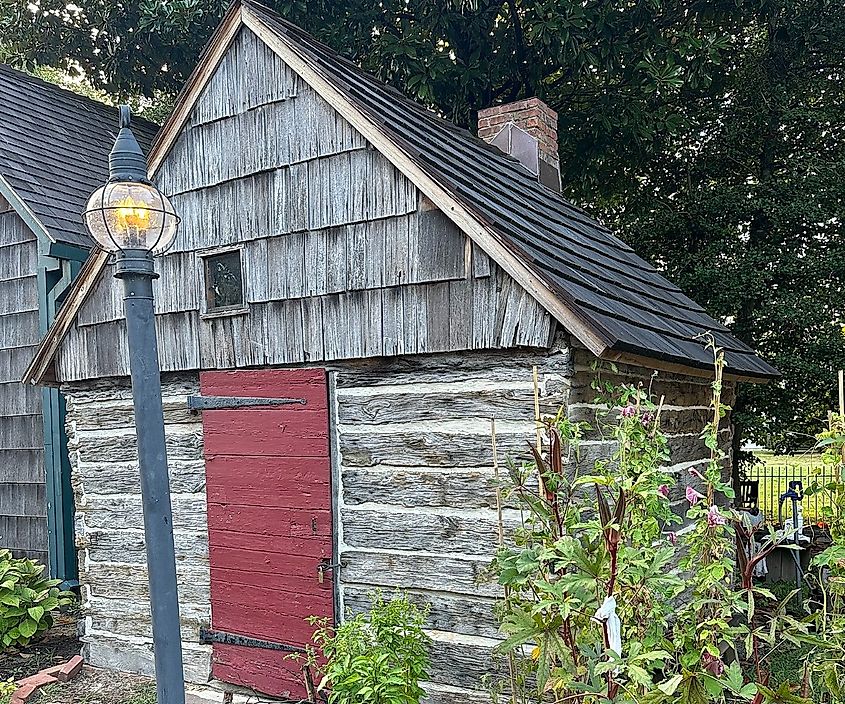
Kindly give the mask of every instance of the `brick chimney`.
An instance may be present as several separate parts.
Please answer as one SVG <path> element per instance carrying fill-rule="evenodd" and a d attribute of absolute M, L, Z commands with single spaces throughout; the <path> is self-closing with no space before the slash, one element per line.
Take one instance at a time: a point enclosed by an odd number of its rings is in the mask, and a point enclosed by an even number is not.
<path fill-rule="evenodd" d="M 529 171 L 537 176 L 540 182 L 558 192 L 561 190 L 557 133 L 557 113 L 537 97 L 488 108 L 478 111 L 478 136 L 520 161 Z"/>

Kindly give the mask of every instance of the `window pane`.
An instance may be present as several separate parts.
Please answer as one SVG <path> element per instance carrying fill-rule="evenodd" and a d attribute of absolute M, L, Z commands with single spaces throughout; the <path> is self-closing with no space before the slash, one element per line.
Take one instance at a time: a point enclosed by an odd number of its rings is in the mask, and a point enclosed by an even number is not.
<path fill-rule="evenodd" d="M 205 258 L 207 308 L 209 312 L 222 309 L 242 307 L 244 303 L 243 286 L 240 251 L 233 251 L 211 256 Z"/>

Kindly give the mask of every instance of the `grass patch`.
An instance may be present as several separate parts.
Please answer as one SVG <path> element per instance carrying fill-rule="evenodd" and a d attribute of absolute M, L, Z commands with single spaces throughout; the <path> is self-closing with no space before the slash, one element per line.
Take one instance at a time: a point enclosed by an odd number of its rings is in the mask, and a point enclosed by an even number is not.
<path fill-rule="evenodd" d="M 157 698 L 155 685 L 151 684 L 147 684 L 141 686 L 136 693 L 130 696 L 129 700 L 126 700 L 126 704 L 156 704 Z"/>

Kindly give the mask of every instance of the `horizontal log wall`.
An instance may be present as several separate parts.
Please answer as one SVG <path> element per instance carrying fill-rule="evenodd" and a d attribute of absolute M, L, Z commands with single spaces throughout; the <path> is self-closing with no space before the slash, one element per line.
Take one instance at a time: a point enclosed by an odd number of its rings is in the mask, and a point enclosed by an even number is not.
<path fill-rule="evenodd" d="M 497 545 L 498 527 L 489 420 L 496 417 L 500 455 L 525 456 L 525 440 L 534 437 L 532 365 L 538 366 L 543 413 L 552 413 L 565 404 L 572 419 L 593 420 L 599 405 L 594 402 L 592 357 L 583 350 L 570 351 L 559 338 L 553 350 L 425 355 L 340 362 L 329 365 L 334 402 L 332 421 L 341 569 L 339 576 L 340 603 L 345 614 L 366 610 L 373 589 L 404 589 L 412 600 L 429 608 L 428 630 L 434 639 L 430 691 L 433 704 L 487 702 L 481 678 L 502 666 L 491 654 L 498 635 L 492 609 L 500 590 L 483 576 Z M 125 382 L 67 385 L 69 430 L 77 507 L 77 532 L 86 616 L 86 646 L 94 664 L 146 672 L 152 669 L 142 522 L 130 395 Z M 185 396 L 198 390 L 194 378 L 167 380 L 164 392 L 186 664 L 191 681 L 205 681 L 209 673 L 208 650 L 197 644 L 198 630 L 210 617 L 202 430 L 199 418 L 186 411 Z M 683 513 L 682 485 L 690 480 L 689 469 L 705 462 L 708 453 L 697 436 L 709 417 L 709 381 L 620 365 L 616 374 L 603 370 L 602 377 L 617 383 L 642 383 L 664 398 L 663 422 L 673 450 L 671 471 L 679 478 L 674 493 L 677 512 Z M 589 433 L 584 444 L 584 462 L 611 457 L 616 447 Z M 518 523 L 517 512 L 507 504 L 502 512 L 506 532 Z M 731 403 L 734 390 L 729 384 L 724 401 Z M 722 435 L 727 450 L 730 433 Z"/>
<path fill-rule="evenodd" d="M 498 636 L 493 607 L 500 590 L 483 575 L 497 548 L 498 524 L 491 440 L 491 418 L 496 418 L 500 455 L 525 456 L 527 442 L 534 437 L 533 364 L 538 366 L 543 412 L 554 413 L 567 402 L 570 368 L 568 350 L 557 349 L 549 353 L 472 354 L 368 363 L 356 368 L 340 367 L 336 375 L 337 434 L 340 514 L 341 607 L 349 614 L 366 610 L 372 590 L 404 589 L 413 601 L 430 609 L 428 625 L 433 640 L 431 682 L 427 687 L 432 703 L 488 702 L 482 678 L 501 667 L 491 653 Z M 507 531 L 518 523 L 518 513 L 506 506 L 503 517 Z"/>
<path fill-rule="evenodd" d="M 709 461 L 710 453 L 700 435 L 712 418 L 711 404 L 713 395 L 712 379 L 671 373 L 650 371 L 641 367 L 621 364 L 612 369 L 608 363 L 602 363 L 595 369 L 595 358 L 586 350 L 576 347 L 573 351 L 574 372 L 569 409 L 570 419 L 589 422 L 594 427 L 598 426 L 597 412 L 604 408 L 591 384 L 598 377 L 615 385 L 640 385 L 650 392 L 655 404 L 663 398 L 661 417 L 661 430 L 667 436 L 670 454 L 670 464 L 666 470 L 677 480 L 671 491 L 670 498 L 674 512 L 683 516 L 688 506 L 684 497 L 686 484 L 698 485 L 698 480 L 689 470 L 700 470 Z M 593 431 L 585 436 L 581 454 L 582 461 L 589 467 L 595 459 L 611 457 L 614 451 L 614 444 L 601 439 L 599 431 Z M 727 456 L 724 467 L 724 477 L 729 480 L 731 468 L 732 430 L 730 412 L 726 412 L 720 427 L 720 447 Z M 729 406 L 735 402 L 736 382 L 724 382 L 721 402 Z"/>
<path fill-rule="evenodd" d="M 500 269 L 379 153 L 309 87 L 299 81 L 257 38 L 244 28 L 214 76 L 156 177 L 183 219 L 173 249 L 155 260 L 159 274 L 155 294 L 161 365 L 164 371 L 222 369 L 475 349 L 549 346 L 556 324 L 540 304 Z M 129 372 L 121 288 L 108 265 L 82 308 L 57 357 L 57 377 L 62 381 L 124 376 Z M 227 245 L 241 247 L 246 307 L 237 314 L 217 317 L 206 316 L 204 254 Z"/>
<path fill-rule="evenodd" d="M 331 366 L 336 403 L 332 425 L 337 434 L 337 479 L 342 474 L 342 489 L 337 488 L 341 546 L 343 604 L 351 613 L 366 607 L 372 587 L 403 587 L 416 602 L 431 605 L 429 625 L 434 641 L 431 691 L 433 704 L 453 704 L 473 700 L 483 674 L 494 667 L 491 648 L 497 633 L 491 609 L 499 590 L 494 585 L 479 582 L 496 546 L 497 525 L 490 439 L 490 417 L 498 418 L 500 451 L 520 453 L 533 432 L 532 364 L 539 365 L 543 411 L 555 412 L 568 395 L 569 356 L 564 349 L 551 352 L 445 354 L 341 363 Z M 141 505 L 130 392 L 123 381 L 117 384 L 103 382 L 66 386 L 71 461 L 77 510 L 76 529 L 86 627 L 84 640 L 92 664 L 151 673 L 152 663 Z M 186 671 L 191 681 L 204 682 L 209 676 L 209 651 L 197 643 L 199 627 L 210 620 L 207 530 L 201 420 L 186 410 L 185 397 L 198 391 L 193 377 L 164 382 L 167 448 L 170 465 Z M 516 514 L 508 508 L 504 519 L 512 526 Z"/>
<path fill-rule="evenodd" d="M 0 547 L 12 549 L 16 555 L 26 555 L 46 564 L 48 556 L 42 406 L 40 389 L 21 385 L 20 379 L 35 353 L 39 339 L 39 316 L 36 237 L 14 211 L 0 213 Z"/>
<path fill-rule="evenodd" d="M 154 675 L 143 525 L 132 400 L 126 379 L 118 385 L 69 389 L 67 425 L 76 509 L 75 528 L 85 626 L 84 643 L 91 665 Z M 207 682 L 210 670 L 210 647 L 198 644 L 199 627 L 210 622 L 210 584 L 201 418 L 187 411 L 186 396 L 198 393 L 198 382 L 192 378 L 165 382 L 163 389 L 166 425 L 166 440 L 171 480 L 185 672 L 190 682 Z"/>

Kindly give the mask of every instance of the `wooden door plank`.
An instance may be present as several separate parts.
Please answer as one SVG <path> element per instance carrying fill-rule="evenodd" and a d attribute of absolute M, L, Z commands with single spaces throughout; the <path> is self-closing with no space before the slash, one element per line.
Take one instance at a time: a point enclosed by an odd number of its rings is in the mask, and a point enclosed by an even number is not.
<path fill-rule="evenodd" d="M 313 629 L 308 623 L 308 616 L 332 618 L 334 609 L 333 573 L 329 570 L 320 583 L 318 567 L 321 561 L 331 561 L 333 545 L 331 470 L 329 455 L 327 381 L 325 369 L 203 372 L 200 385 L 203 396 L 278 398 L 304 398 L 305 404 L 208 410 L 203 412 L 211 582 L 212 628 L 248 637 L 300 646 L 309 642 Z M 283 652 L 214 643 L 211 669 L 214 677 L 272 695 L 299 699 L 306 695 L 300 665 L 284 659 Z"/>

